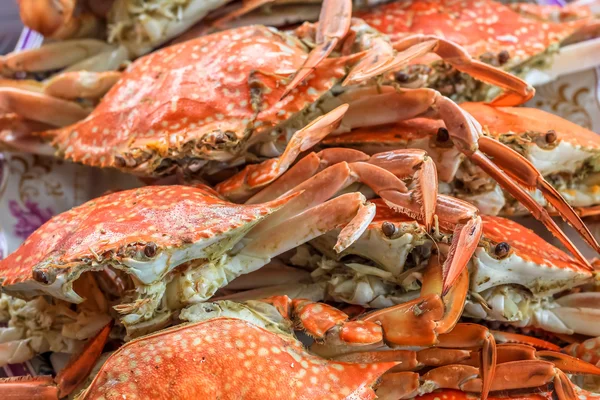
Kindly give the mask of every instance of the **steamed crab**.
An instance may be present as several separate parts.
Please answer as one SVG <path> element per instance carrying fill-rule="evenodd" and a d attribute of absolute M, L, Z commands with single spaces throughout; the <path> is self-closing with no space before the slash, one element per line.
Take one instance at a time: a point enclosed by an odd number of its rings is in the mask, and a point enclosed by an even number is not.
<path fill-rule="evenodd" d="M 463 103 L 459 105 L 481 124 L 486 135 L 506 145 L 524 157 L 531 163 L 529 168 L 521 170 L 516 179 L 527 188 L 545 190 L 536 181 L 539 172 L 566 200 L 572 206 L 578 208 L 579 213 L 587 215 L 592 214 L 600 200 L 597 182 L 598 176 L 597 156 L 600 143 L 597 134 L 559 117 L 537 109 L 522 107 L 494 107 L 480 103 Z M 413 120 L 366 129 L 358 129 L 339 135 L 326 137 L 321 144 L 328 147 L 347 147 L 360 150 L 370 154 L 402 148 L 417 148 L 426 150 L 435 162 L 439 175 L 441 192 L 465 199 L 474 204 L 485 214 L 521 215 L 525 209 L 507 195 L 479 168 L 461 156 L 452 145 L 452 140 L 444 125 L 436 121 L 421 119 Z M 548 203 L 538 191 L 535 195 L 537 203 L 549 207 Z M 495 160 L 499 163 L 508 156 L 496 157 L 507 151 L 497 149 Z M 486 148 L 490 155 L 496 150 Z"/>
<path fill-rule="evenodd" d="M 432 50 L 445 57 L 460 70 L 490 81 L 508 90 L 494 101 L 494 105 L 517 104 L 530 98 L 534 91 L 522 81 L 485 64 L 471 59 L 464 50 L 450 42 L 434 37 L 409 38 L 395 50 L 386 39 L 364 26 L 362 22 L 350 19 L 351 3 L 345 0 L 338 15 L 332 3 L 324 3 L 321 24 L 299 28 L 297 35 L 315 39 L 311 52 L 292 37 L 258 26 L 229 31 L 197 39 L 156 52 L 137 61 L 88 118 L 62 129 L 44 133 L 53 138 L 60 154 L 69 159 L 99 166 L 113 166 L 142 175 L 157 176 L 172 173 L 180 167 L 188 172 L 200 174 L 214 181 L 222 180 L 222 171 L 258 157 L 277 156 L 295 128 L 306 126 L 306 122 L 332 109 L 331 126 L 339 122 L 340 102 L 348 102 L 354 111 L 341 120 L 342 125 L 351 128 L 420 116 L 440 118 L 445 121 L 450 135 L 460 151 L 489 173 L 551 229 L 572 252 L 577 252 L 539 206 L 478 149 L 480 145 L 493 150 L 497 143 L 484 137 L 480 125 L 452 102 L 430 89 L 406 90 L 381 95 L 375 85 L 355 86 Z M 14 108 L 32 118 L 47 118 L 44 122 L 50 123 L 66 113 L 67 109 L 46 106 L 44 115 L 28 113 L 31 109 L 24 106 L 41 98 L 12 89 L 3 92 Z M 543 193 L 596 250 L 598 246 L 577 216 L 557 193 L 547 190 Z M 273 174 L 274 163 L 269 161 L 253 175 Z M 516 156 L 502 166 L 509 169 L 513 163 L 527 167 L 526 160 Z M 354 84 L 336 97 L 336 84 Z M 5 140 L 14 146 L 23 145 L 17 134 Z M 372 111 L 381 114 L 366 121 L 360 114 Z M 279 77 L 286 72 L 295 74 L 291 82 Z M 242 99 L 239 103 L 223 102 L 223 98 Z M 206 82 L 211 82 L 219 89 L 211 92 Z M 291 144 L 305 150 L 306 146 L 301 142 Z M 132 97 L 132 87 L 143 88 Z M 278 166 L 277 176 L 288 166 Z M 360 51 L 368 42 L 370 51 Z M 232 63 L 237 60 L 241 64 L 236 68 Z M 342 54 L 334 52 L 341 45 Z M 32 144 L 28 142 L 25 147 L 32 150 Z M 538 186 L 546 187 L 541 179 Z"/>
<path fill-rule="evenodd" d="M 175 312 L 186 304 L 208 300 L 217 289 L 236 277 L 261 267 L 269 262 L 270 258 L 343 223 L 351 222 L 340 237 L 339 250 L 349 245 L 371 214 L 372 206 L 366 205 L 363 195 L 350 193 L 311 207 L 298 207 L 297 201 L 291 218 L 278 217 L 275 211 L 287 205 L 296 195 L 287 196 L 276 201 L 258 205 L 240 206 L 222 200 L 208 189 L 179 186 L 151 186 L 140 189 L 114 193 L 89 202 L 53 218 L 29 237 L 21 247 L 0 263 L 2 286 L 4 293 L 26 298 L 46 295 L 53 299 L 54 305 L 38 304 L 45 307 L 51 323 L 54 314 L 59 325 L 74 313 L 61 318 L 60 308 L 62 304 L 77 303 L 74 325 L 88 325 L 86 330 L 75 330 L 68 338 L 81 340 L 101 328 L 102 322 L 118 317 L 130 335 L 139 335 L 169 324 Z M 30 350 L 19 344 L 21 338 L 14 338 L 14 343 L 4 345 L 3 360 L 21 360 L 31 355 Z M 262 234 L 252 232 L 264 222 L 271 223 L 274 230 L 265 228 Z M 41 351 L 48 346 L 48 336 L 37 340 Z M 282 239 L 273 244 L 272 232 L 280 233 Z M 291 228 L 301 220 L 306 222 L 302 228 Z M 23 328 L 17 319 L 14 329 Z M 16 355 L 15 350 L 27 351 Z M 286 235 L 282 229 L 291 230 Z M 88 326 L 90 320 L 97 322 Z"/>
<path fill-rule="evenodd" d="M 77 395 L 78 399 L 135 397 L 150 398 L 200 398 L 211 399 L 236 397 L 253 398 L 281 398 L 283 394 L 293 398 L 369 399 L 378 398 L 408 399 L 443 388 L 456 388 L 477 393 L 486 400 L 489 387 L 494 391 L 522 388 L 532 390 L 554 383 L 560 399 L 572 399 L 572 392 L 580 390 L 570 382 L 564 373 L 585 374 L 600 374 L 600 369 L 578 359 L 553 351 L 537 351 L 531 346 L 512 344 L 478 350 L 469 349 L 468 341 L 478 341 L 475 337 L 468 339 L 463 334 L 481 331 L 489 335 L 487 329 L 471 324 L 458 324 L 451 333 L 439 337 L 438 347 L 419 350 L 405 350 L 373 351 L 373 347 L 387 343 L 390 338 L 381 326 L 368 321 L 370 313 L 351 319 L 348 314 L 330 306 L 301 299 L 292 301 L 287 296 L 277 296 L 257 301 L 242 303 L 222 301 L 193 306 L 182 312 L 182 319 L 190 322 L 131 341 L 104 360 L 100 360 L 100 366 L 85 389 Z M 10 390 L 13 395 L 43 395 L 54 398 L 74 392 L 85 380 L 107 339 L 108 325 L 86 347 L 53 381 L 51 377 L 8 379 L 1 380 L 0 390 Z M 345 356 L 352 361 L 328 360 L 308 353 L 294 337 L 292 325 L 317 338 L 336 339 L 342 347 L 353 348 L 356 352 Z M 170 370 L 184 370 L 192 373 L 172 384 Z M 530 379 L 515 381 L 517 371 L 527 371 Z M 479 370 L 480 363 L 491 364 L 482 376 Z M 524 338 L 515 336 L 512 341 L 517 343 Z M 424 366 L 431 369 L 425 373 L 419 372 Z M 467 344 L 465 350 L 453 349 Z M 215 342 L 219 342 L 219 351 L 214 348 Z M 386 372 L 380 384 L 375 383 Z"/>
<path fill-rule="evenodd" d="M 365 232 L 350 246 L 338 255 L 330 250 L 335 240 L 335 231 L 312 240 L 308 246 L 301 246 L 284 261 L 307 272 L 294 274 L 285 266 L 272 266 L 268 274 L 276 277 L 278 269 L 293 277 L 288 281 L 268 283 L 260 271 L 232 283 L 221 295 L 222 299 L 242 300 L 259 298 L 279 293 L 283 293 L 296 297 L 309 297 L 314 301 L 331 300 L 364 307 L 381 309 L 414 300 L 419 295 L 425 264 L 440 257 L 436 252 L 447 254 L 456 251 L 458 257 L 465 257 L 468 252 L 453 250 L 448 229 L 440 223 L 440 230 L 432 235 L 423 225 L 392 211 L 380 200 L 372 200 L 377 207 L 377 214 Z M 597 320 L 599 293 L 581 289 L 598 283 L 598 275 L 542 239 L 530 230 L 504 218 L 482 215 L 482 236 L 468 261 L 463 259 L 470 271 L 470 285 L 465 290 L 464 316 L 480 320 L 494 321 L 523 328 L 536 328 L 562 335 L 600 336 L 600 325 Z"/>
<path fill-rule="evenodd" d="M 363 19 L 372 27 L 389 36 L 394 43 L 416 35 L 436 35 L 452 41 L 464 47 L 474 58 L 499 67 L 523 77 L 532 84 L 541 84 L 560 75 L 595 66 L 594 55 L 598 48 L 598 40 L 588 40 L 598 36 L 598 24 L 586 5 L 572 4 L 563 7 L 522 4 L 507 5 L 489 0 L 471 0 L 458 2 L 443 0 L 424 1 L 396 1 L 388 2 L 374 1 L 358 2 L 364 8 L 356 12 L 353 16 Z M 422 57 L 396 74 L 398 83 L 407 87 L 427 86 L 438 89 L 444 94 L 458 100 L 476 101 L 493 98 L 494 90 L 433 57 Z M 227 23 L 231 26 L 231 19 L 250 12 L 260 6 L 271 7 L 267 12 L 247 15 L 233 24 L 245 24 L 261 18 L 269 18 L 276 26 L 295 21 L 294 16 L 301 9 L 307 20 L 316 19 L 317 1 L 263 1 L 244 1 L 244 6 L 216 21 L 214 25 L 221 26 Z M 191 32 L 185 37 L 193 37 Z M 582 42 L 576 45 L 567 45 Z"/>

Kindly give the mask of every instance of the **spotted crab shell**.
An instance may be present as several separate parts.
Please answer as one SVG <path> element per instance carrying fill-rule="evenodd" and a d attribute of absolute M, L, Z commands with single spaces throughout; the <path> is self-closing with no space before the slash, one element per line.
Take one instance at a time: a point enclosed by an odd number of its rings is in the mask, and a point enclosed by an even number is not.
<path fill-rule="evenodd" d="M 523 259 L 527 261 L 543 267 L 568 270 L 589 276 L 589 272 L 587 268 L 567 254 L 538 236 L 535 232 L 511 220 L 502 217 L 483 215 L 483 236 L 485 240 L 495 244 L 503 242 L 509 244 L 513 252 Z"/>
<path fill-rule="evenodd" d="M 287 79 L 300 68 L 309 50 L 293 36 L 262 26 L 249 26 L 201 37 L 156 51 L 135 61 L 106 95 L 101 103 L 87 118 L 73 125 L 50 132 L 60 155 L 71 160 L 95 166 L 112 166 L 143 176 L 162 175 L 161 162 L 166 158 L 174 161 L 187 159 L 191 157 L 225 163 L 243 155 L 248 137 L 257 131 L 265 131 L 279 124 L 316 101 L 346 74 L 343 66 L 327 63 L 312 74 L 304 84 L 280 101 Z"/>
<path fill-rule="evenodd" d="M 218 257 L 231 248 L 256 223 L 285 204 L 291 197 L 279 199 L 269 203 L 253 205 L 238 205 L 219 199 L 212 191 L 201 187 L 179 186 L 150 186 L 142 188 L 113 193 L 88 202 L 54 217 L 37 230 L 14 252 L 0 262 L 0 278 L 4 291 L 24 297 L 46 294 L 69 301 L 78 302 L 83 301 L 72 289 L 72 284 L 83 272 L 101 269 L 109 265 L 133 275 L 143 283 L 148 284 L 159 281 L 172 269 L 185 262 L 198 258 L 198 252 L 224 239 L 229 239 L 226 244 L 205 257 Z"/>
<path fill-rule="evenodd" d="M 361 18 L 374 28 L 388 35 L 393 39 L 399 39 L 410 33 L 417 33 L 438 35 L 465 47 L 473 57 L 478 58 L 486 53 L 498 55 L 503 51 L 509 52 L 510 60 L 503 67 L 510 68 L 527 59 L 543 52 L 549 47 L 559 43 L 587 23 L 590 19 L 584 18 L 563 22 L 544 21 L 527 17 L 503 4 L 489 0 L 464 0 L 460 1 L 446 0 L 415 0 L 406 2 L 396 2 L 378 7 L 373 10 L 357 13 L 357 17 Z"/>
<path fill-rule="evenodd" d="M 490 135 L 497 138 L 505 134 L 514 134 L 519 135 L 536 133 L 545 134 L 549 131 L 554 131 L 556 138 L 555 145 L 562 141 L 573 146 L 596 152 L 600 151 L 600 137 L 596 133 L 558 116 L 536 108 L 520 107 L 494 107 L 480 103 L 462 103 L 461 107 L 474 116 Z"/>
<path fill-rule="evenodd" d="M 268 400 L 283 399 L 293 394 L 295 399 L 326 399 L 330 400 L 355 399 L 374 399 L 375 395 L 371 387 L 384 372 L 397 363 L 393 362 L 362 364 L 333 362 L 308 354 L 298 342 L 271 332 L 243 320 L 226 318 L 217 318 L 197 323 L 184 325 L 153 334 L 128 343 L 112 355 L 104 364 L 89 388 L 83 393 L 80 399 L 162 398 L 193 399 L 232 399 L 236 398 Z"/>

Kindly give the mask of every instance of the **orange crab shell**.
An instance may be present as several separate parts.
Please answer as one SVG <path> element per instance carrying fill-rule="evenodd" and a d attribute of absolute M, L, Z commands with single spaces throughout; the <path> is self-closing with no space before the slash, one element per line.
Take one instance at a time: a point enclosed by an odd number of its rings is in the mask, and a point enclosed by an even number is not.
<path fill-rule="evenodd" d="M 69 271 L 73 267 L 90 265 L 100 257 L 117 260 L 125 255 L 119 255 L 119 250 L 132 246 L 141 245 L 147 256 L 152 257 L 167 249 L 174 249 L 228 232 L 259 220 L 285 204 L 290 197 L 264 204 L 250 205 L 238 205 L 221 200 L 210 191 L 200 187 L 178 186 L 149 186 L 142 188 L 112 193 L 89 202 L 52 218 L 36 231 L 14 252 L 0 262 L 0 278 L 5 289 L 17 284 L 34 280 L 44 283 L 53 283 L 57 274 Z"/>
<path fill-rule="evenodd" d="M 183 325 L 150 335 L 128 343 L 112 355 L 102 367 L 89 388 L 84 393 L 80 399 L 154 398 L 203 399 L 259 399 L 264 400 L 289 398 L 304 399 L 375 399 L 375 394 L 370 387 L 381 375 L 397 363 L 393 362 L 365 364 L 354 364 L 328 361 L 306 353 L 298 342 L 275 334 L 243 320 L 224 318 L 218 318 L 197 323 Z"/>
<path fill-rule="evenodd" d="M 565 269 L 569 269 L 580 272 L 583 274 L 589 274 L 589 270 L 583 265 L 571 257 L 561 250 L 547 242 L 540 237 L 533 231 L 511 220 L 502 217 L 483 215 L 483 237 L 495 244 L 502 242 L 509 244 L 513 251 L 520 257 L 527 261 L 543 266 Z"/>
<path fill-rule="evenodd" d="M 600 149 L 600 137 L 596 133 L 560 117 L 538 109 L 523 107 L 494 107 L 481 103 L 462 103 L 461 107 L 475 118 L 486 130 L 492 136 L 496 138 L 507 133 L 521 134 L 531 132 L 545 133 L 553 130 L 558 140 L 566 141 L 574 146 L 578 146 L 589 149 Z"/>
<path fill-rule="evenodd" d="M 415 400 L 434 400 L 438 399 L 449 400 L 472 400 L 479 399 L 480 395 L 466 393 L 461 391 L 453 390 L 440 390 L 420 396 L 415 398 Z M 491 396 L 488 397 L 489 400 L 551 400 L 555 398 L 551 392 L 542 392 L 536 391 L 535 393 L 525 394 L 506 395 L 501 397 Z M 600 398 L 599 394 L 592 393 L 574 386 L 575 393 L 578 400 L 599 400 Z"/>
<path fill-rule="evenodd" d="M 250 131 L 272 127 L 313 103 L 345 75 L 345 70 L 341 64 L 327 63 L 312 74 L 303 85 L 281 100 L 288 77 L 300 68 L 307 54 L 307 49 L 293 37 L 263 26 L 249 26 L 202 37 L 156 51 L 135 61 L 106 95 L 100 105 L 85 119 L 73 125 L 51 132 L 55 136 L 54 144 L 65 158 L 95 166 L 114 166 L 143 175 L 151 175 L 164 157 L 183 158 L 192 154 L 200 157 L 220 143 L 230 141 L 231 152 L 244 150 L 243 142 Z M 148 154 L 158 154 L 155 158 L 148 161 Z"/>
<path fill-rule="evenodd" d="M 486 53 L 498 54 L 503 51 L 507 51 L 510 57 L 520 61 L 540 53 L 553 44 L 557 44 L 588 22 L 588 18 L 559 23 L 538 20 L 526 17 L 503 4 L 489 0 L 464 0 L 460 1 L 448 0 L 414 0 L 390 3 L 374 9 L 356 14 L 374 28 L 388 35 L 394 40 L 416 33 L 438 35 L 465 47 L 470 54 L 476 58 Z"/>

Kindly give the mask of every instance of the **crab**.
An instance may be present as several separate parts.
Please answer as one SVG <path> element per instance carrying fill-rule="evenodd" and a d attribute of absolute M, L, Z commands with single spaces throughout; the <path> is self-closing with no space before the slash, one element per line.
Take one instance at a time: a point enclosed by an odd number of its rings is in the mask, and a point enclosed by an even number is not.
<path fill-rule="evenodd" d="M 599 201 L 597 179 L 598 166 L 596 161 L 599 145 L 597 134 L 552 114 L 536 109 L 524 107 L 494 107 L 480 103 L 463 103 L 459 105 L 481 124 L 486 135 L 504 144 L 530 161 L 530 172 L 525 170 L 519 172 L 520 176 L 513 176 L 528 189 L 554 190 L 540 186 L 535 177 L 539 172 L 579 214 L 588 216 L 595 214 Z M 438 122 L 424 119 L 414 119 L 405 122 L 380 126 L 375 129 L 357 129 L 340 135 L 325 137 L 319 145 L 329 147 L 341 147 L 361 150 L 369 154 L 403 148 L 416 148 L 426 150 L 435 162 L 439 176 L 441 192 L 464 199 L 474 204 L 486 215 L 523 215 L 525 209 L 502 191 L 482 170 L 463 158 L 452 146 L 452 141 L 444 125 Z M 538 191 L 535 196 L 537 202 L 550 209 L 550 205 L 559 208 L 559 204 L 549 204 Z M 492 156 L 494 149 L 487 149 Z M 499 163 L 502 158 L 494 157 Z"/>
<path fill-rule="evenodd" d="M 374 28 L 390 36 L 393 41 L 420 34 L 441 36 L 462 46 L 475 58 L 508 71 L 522 77 L 532 85 L 542 84 L 558 76 L 592 66 L 593 58 L 588 56 L 597 52 L 600 40 L 587 40 L 587 35 L 598 36 L 598 21 L 594 19 L 587 7 L 574 4 L 561 9 L 560 20 L 540 19 L 539 14 L 549 16 L 556 11 L 556 7 L 529 4 L 525 7 L 513 7 L 489 0 L 468 0 L 457 2 L 445 0 L 429 0 L 425 1 L 392 2 L 355 14 Z M 397 83 L 409 87 L 427 86 L 434 88 L 458 101 L 487 101 L 496 95 L 495 91 L 448 66 L 429 57 L 413 63 L 396 74 Z M 560 47 L 579 40 L 584 42 L 573 46 Z"/>
<path fill-rule="evenodd" d="M 422 115 L 443 118 L 460 151 L 481 166 L 549 227 L 572 252 L 577 251 L 531 198 L 477 149 L 479 145 L 491 146 L 483 135 L 479 125 L 452 102 L 429 89 L 408 90 L 380 95 L 373 85 L 355 87 L 419 55 L 434 51 L 446 57 L 459 69 L 495 83 L 508 91 L 494 101 L 495 105 L 522 103 L 533 95 L 533 90 L 522 81 L 485 64 L 472 60 L 464 50 L 445 40 L 431 37 L 412 38 L 399 44 L 397 54 L 385 38 L 371 31 L 359 21 L 350 20 L 351 3 L 345 0 L 340 14 L 332 13 L 336 8 L 330 2 L 324 5 L 320 25 L 304 26 L 296 32 L 301 37 L 314 38 L 315 46 L 307 55 L 303 47 L 291 38 L 260 26 L 239 29 L 201 38 L 159 51 L 137 61 L 88 118 L 74 125 L 45 134 L 54 137 L 54 143 L 65 158 L 99 166 L 114 166 L 146 176 L 170 174 L 179 167 L 211 177 L 213 182 L 222 180 L 221 171 L 246 162 L 250 157 L 273 156 L 279 154 L 278 144 L 285 145 L 293 128 L 306 126 L 305 121 L 321 115 L 324 111 L 339 112 L 339 100 L 348 101 L 356 112 L 348 113 L 341 123 L 353 127 Z M 598 246 L 579 218 L 556 193 L 545 191 L 545 196 L 560 207 L 560 211 L 596 250 Z M 372 50 L 335 57 L 331 55 L 338 44 L 348 50 L 350 42 L 361 46 L 368 42 Z M 202 72 L 193 76 L 203 81 L 197 87 L 177 78 L 188 69 L 198 69 Z M 225 68 L 231 57 L 226 49 L 235 49 L 239 56 L 241 74 L 231 65 Z M 4 94 L 17 107 L 22 99 L 15 89 L 5 89 Z M 285 87 L 278 77 L 284 67 L 291 73 L 298 71 Z M 216 86 L 228 85 L 214 97 L 204 82 L 215 82 Z M 360 115 L 374 108 L 384 115 L 366 120 Z M 335 84 L 355 84 L 333 98 Z M 243 99 L 239 104 L 223 103 L 221 94 Z M 131 96 L 131 88 L 138 85 L 145 89 L 123 104 L 123 99 Z M 517 156 L 511 162 L 527 162 Z M 13 134 L 11 145 L 20 142 Z M 46 115 L 53 117 L 52 109 L 48 107 Z M 274 164 L 267 161 L 266 168 L 271 169 Z M 193 107 L 199 102 L 204 103 L 202 108 Z M 262 57 L 255 57 L 259 48 Z M 162 100 L 148 101 L 155 96 Z"/>
<path fill-rule="evenodd" d="M 418 350 L 391 350 L 383 358 L 368 349 L 389 340 L 380 326 L 366 320 L 369 314 L 352 319 L 342 311 L 328 305 L 301 299 L 291 300 L 284 295 L 245 303 L 222 301 L 194 305 L 182 311 L 181 318 L 189 322 L 136 339 L 124 345 L 103 362 L 88 386 L 85 381 L 106 340 L 109 324 L 56 376 L 56 386 L 50 377 L 34 378 L 4 379 L 0 387 L 20 395 L 46 394 L 61 397 L 72 393 L 83 384 L 85 388 L 78 394 L 77 399 L 134 397 L 151 398 L 224 398 L 234 397 L 279 398 L 284 394 L 300 398 L 341 398 L 373 399 L 377 393 L 378 398 L 408 398 L 440 388 L 460 386 L 472 391 L 481 391 L 482 386 L 476 366 L 487 359 L 486 351 L 452 349 L 468 342 L 462 334 L 473 331 L 488 332 L 485 328 L 470 324 L 457 325 L 453 332 L 440 337 L 439 347 Z M 499 390 L 510 388 L 533 388 L 554 380 L 570 390 L 575 390 L 563 372 L 600 374 L 600 369 L 580 360 L 557 352 L 536 350 L 529 346 L 510 344 L 490 349 L 492 358 L 498 357 L 500 362 L 489 377 L 493 388 Z M 307 352 L 294 336 L 293 326 L 317 338 L 335 338 L 358 351 L 351 357 L 354 361 L 328 360 Z M 169 373 L 156 374 L 156 370 L 169 371 L 173 369 L 191 371 L 191 379 L 178 380 L 178 385 L 169 385 Z M 523 382 L 503 378 L 518 368 L 522 368 L 539 377 Z M 417 371 L 425 366 L 433 368 L 421 376 Z M 373 391 L 377 379 L 386 372 L 380 385 Z M 244 379 L 244 372 L 251 373 L 254 379 Z M 266 379 L 276 370 L 277 379 Z M 220 351 L 213 349 L 215 341 L 219 343 Z M 464 382 L 468 373 L 472 382 Z"/>
<path fill-rule="evenodd" d="M 13 296 L 30 299 L 46 295 L 51 304 L 43 300 L 26 306 L 34 316 L 42 312 L 49 322 L 37 328 L 33 320 L 24 327 L 39 339 L 32 341 L 22 337 L 15 338 L 11 328 L 20 329 L 23 313 L 12 313 L 17 317 L 4 338 L 12 342 L 5 345 L 1 359 L 24 359 L 32 354 L 25 344 L 38 345 L 37 351 L 46 350 L 51 337 L 44 337 L 43 331 L 64 322 L 60 334 L 70 332 L 64 346 L 72 343 L 68 339 L 84 340 L 101 328 L 101 321 L 116 319 L 125 327 L 129 336 L 137 336 L 169 325 L 176 311 L 188 304 L 207 300 L 221 287 L 236 277 L 262 267 L 273 257 L 342 224 L 351 222 L 340 236 L 339 251 L 350 244 L 372 216 L 373 208 L 360 193 L 349 193 L 311 207 L 294 204 L 295 194 L 265 204 L 245 206 L 224 201 L 208 188 L 180 186 L 150 186 L 139 189 L 112 193 L 54 217 L 30 236 L 19 249 L 0 262 L 0 276 L 3 292 Z M 290 204 L 296 211 L 290 219 L 279 218 L 275 211 Z M 252 231 L 276 219 L 280 221 L 261 234 Z M 61 318 L 61 308 L 69 310 L 69 304 L 76 304 L 75 310 Z M 278 233 L 280 240 L 272 242 L 273 231 Z M 67 325 L 71 318 L 75 319 L 70 330 Z M 72 329 L 86 324 L 85 329 Z"/>
<path fill-rule="evenodd" d="M 282 262 L 289 266 L 274 265 L 267 274 L 277 277 L 279 271 L 294 277 L 288 281 L 267 283 L 260 270 L 246 277 L 237 286 L 235 279 L 229 291 L 222 292 L 219 298 L 240 301 L 278 294 L 286 294 L 296 297 L 308 297 L 315 301 L 334 301 L 369 308 L 383 309 L 411 301 L 419 296 L 424 265 L 436 258 L 435 251 L 449 255 L 453 239 L 447 227 L 440 223 L 438 233 L 431 234 L 422 224 L 394 212 L 379 199 L 371 201 L 377 208 L 376 216 L 361 237 L 339 255 L 329 250 L 335 242 L 335 231 L 321 236 L 298 248 Z M 470 259 L 461 261 L 468 264 L 470 284 L 465 294 L 464 317 L 515 326 L 519 328 L 535 328 L 561 335 L 600 336 L 600 325 L 597 321 L 599 293 L 583 289 L 598 282 L 597 274 L 542 239 L 532 231 L 504 218 L 482 215 L 482 235 Z M 295 275 L 289 270 L 291 265 L 309 272 Z"/>
<path fill-rule="evenodd" d="M 588 40 L 598 36 L 598 24 L 586 5 L 572 4 L 562 7 L 518 3 L 509 5 L 489 0 L 472 0 L 457 2 L 442 0 L 431 0 L 426 2 L 416 1 L 405 2 L 401 1 L 387 2 L 371 1 L 359 2 L 363 9 L 356 12 L 354 16 L 365 20 L 369 25 L 390 36 L 393 42 L 404 39 L 408 36 L 421 34 L 441 36 L 462 46 L 475 58 L 524 77 L 532 84 L 539 85 L 564 74 L 595 66 L 593 54 L 598 50 L 598 40 Z M 427 86 L 435 88 L 444 94 L 456 100 L 478 101 L 490 99 L 496 95 L 494 90 L 432 57 L 423 57 L 396 74 L 398 83 L 407 87 Z M 265 18 L 277 26 L 297 21 L 294 16 L 301 9 L 307 20 L 316 20 L 314 1 L 282 1 L 246 1 L 243 6 L 216 20 L 213 25 L 218 27 L 236 26 Z M 245 15 L 260 6 L 271 6 L 268 12 Z M 206 23 L 199 29 L 194 29 L 186 37 L 208 30 Z M 239 21 L 231 21 L 242 16 Z"/>

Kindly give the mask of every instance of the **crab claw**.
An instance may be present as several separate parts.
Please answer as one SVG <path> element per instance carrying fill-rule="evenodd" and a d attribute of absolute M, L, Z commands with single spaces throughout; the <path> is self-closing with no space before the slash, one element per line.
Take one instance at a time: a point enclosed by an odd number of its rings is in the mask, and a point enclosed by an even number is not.
<path fill-rule="evenodd" d="M 371 387 L 383 373 L 394 366 L 395 362 L 372 363 L 368 365 L 328 361 L 309 354 L 293 339 L 278 335 L 251 323 L 239 319 L 225 318 L 216 318 L 196 323 L 183 325 L 156 333 L 128 343 L 112 355 L 106 362 L 90 386 L 81 396 L 81 400 L 98 398 L 115 399 L 134 395 L 138 398 L 216 399 L 221 398 L 284 398 L 292 391 L 299 398 L 324 398 L 333 393 L 355 399 L 374 399 L 375 395 Z M 177 384 L 173 384 L 174 375 L 169 371 L 186 371 L 176 377 Z"/>

